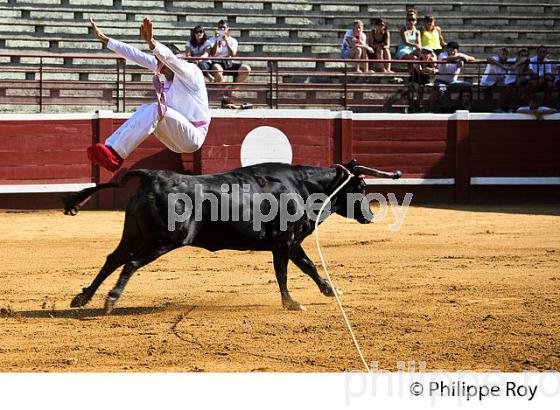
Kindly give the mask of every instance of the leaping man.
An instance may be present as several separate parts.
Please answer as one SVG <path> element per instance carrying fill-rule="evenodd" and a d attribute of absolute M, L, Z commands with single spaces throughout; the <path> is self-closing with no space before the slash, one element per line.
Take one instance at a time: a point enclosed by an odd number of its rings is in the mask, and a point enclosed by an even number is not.
<path fill-rule="evenodd" d="M 153 81 L 157 97 L 157 102 L 140 106 L 132 116 L 106 140 L 104 144 L 100 143 L 90 146 L 87 150 L 88 157 L 91 161 L 112 172 L 117 171 L 126 158 L 152 133 L 171 150 L 178 153 L 191 153 L 200 149 L 205 139 L 210 121 L 210 115 L 206 85 L 202 71 L 196 66 L 178 57 L 179 51 L 177 47 L 160 43 L 153 38 L 153 23 L 146 17 L 140 27 L 141 37 L 152 51 L 153 55 L 147 54 L 132 46 L 108 37 L 100 31 L 93 19 L 90 20 L 95 36 L 111 50 L 132 62 L 149 69 L 155 74 Z"/>

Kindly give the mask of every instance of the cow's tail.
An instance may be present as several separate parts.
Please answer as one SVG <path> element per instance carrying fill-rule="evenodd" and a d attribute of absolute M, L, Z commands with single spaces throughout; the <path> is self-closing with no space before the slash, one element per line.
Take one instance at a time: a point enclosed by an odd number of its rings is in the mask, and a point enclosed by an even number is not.
<path fill-rule="evenodd" d="M 64 215 L 76 215 L 79 211 L 81 204 L 98 191 L 109 188 L 123 188 L 132 177 L 141 177 L 142 182 L 151 179 L 152 171 L 139 169 L 137 170 L 133 170 L 124 175 L 124 177 L 118 182 L 98 184 L 94 187 L 86 188 L 80 191 L 62 198 L 62 200 L 64 207 Z"/>

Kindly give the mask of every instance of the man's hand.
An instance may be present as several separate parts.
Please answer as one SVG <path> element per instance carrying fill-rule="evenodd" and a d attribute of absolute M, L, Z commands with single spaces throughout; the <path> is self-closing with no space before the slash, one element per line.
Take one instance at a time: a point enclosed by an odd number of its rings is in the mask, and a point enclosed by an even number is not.
<path fill-rule="evenodd" d="M 93 19 L 90 16 L 90 21 L 93 31 L 94 35 L 106 46 L 109 39 L 109 37 L 108 37 L 100 31 Z"/>
<path fill-rule="evenodd" d="M 156 44 L 155 45 L 155 40 L 153 36 L 153 24 L 149 18 L 144 18 L 144 19 L 140 27 L 140 33 L 141 37 L 148 45 L 150 49 L 154 49 Z"/>

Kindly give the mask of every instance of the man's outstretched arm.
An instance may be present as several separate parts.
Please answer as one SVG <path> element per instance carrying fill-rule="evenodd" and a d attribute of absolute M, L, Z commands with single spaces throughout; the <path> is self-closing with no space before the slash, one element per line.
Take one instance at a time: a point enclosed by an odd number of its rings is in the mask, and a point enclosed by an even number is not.
<path fill-rule="evenodd" d="M 150 19 L 145 18 L 140 28 L 141 38 L 145 41 L 156 57 L 176 74 L 189 83 L 197 84 L 197 79 L 195 74 L 198 69 L 195 64 L 190 64 L 174 55 L 166 46 L 156 41 L 153 35 L 153 24 Z"/>
<path fill-rule="evenodd" d="M 138 49 L 120 41 L 108 37 L 100 30 L 92 18 L 89 19 L 92 26 L 94 35 L 104 44 L 111 50 L 123 57 L 154 72 L 157 70 L 157 59 L 149 54 L 144 53 Z"/>

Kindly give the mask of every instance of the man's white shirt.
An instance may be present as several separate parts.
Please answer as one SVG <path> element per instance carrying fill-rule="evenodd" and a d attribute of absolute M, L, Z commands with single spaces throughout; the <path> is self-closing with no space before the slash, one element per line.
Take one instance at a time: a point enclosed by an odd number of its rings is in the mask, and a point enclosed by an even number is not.
<path fill-rule="evenodd" d="M 156 42 L 156 46 L 152 51 L 154 55 L 149 55 L 130 45 L 114 39 L 109 39 L 107 46 L 110 50 L 135 63 L 148 69 L 157 74 L 158 59 L 175 73 L 173 81 L 164 80 L 164 86 L 166 90 L 167 106 L 182 114 L 190 123 L 209 123 L 211 118 L 208 106 L 208 97 L 205 80 L 202 72 L 196 65 L 180 59 L 161 43 Z"/>

